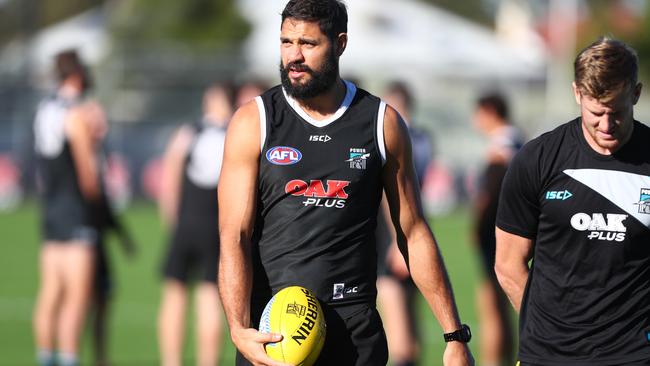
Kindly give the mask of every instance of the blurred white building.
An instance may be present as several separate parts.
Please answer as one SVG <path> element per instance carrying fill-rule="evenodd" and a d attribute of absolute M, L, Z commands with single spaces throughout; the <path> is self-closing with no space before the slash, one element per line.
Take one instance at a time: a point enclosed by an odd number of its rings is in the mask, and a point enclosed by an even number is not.
<path fill-rule="evenodd" d="M 492 79 L 496 78 L 517 79 L 537 79 L 544 76 L 545 54 L 543 42 L 531 32 L 527 37 L 529 42 L 513 44 L 500 39 L 490 30 L 449 12 L 415 0 L 356 0 L 347 2 L 349 17 L 348 27 L 349 43 L 345 54 L 340 61 L 342 74 L 351 74 L 363 79 L 404 78 L 418 80 L 424 78 Z M 253 72 L 261 75 L 276 74 L 279 61 L 279 44 L 280 14 L 287 0 L 260 1 L 256 0 L 240 0 L 241 12 L 254 25 L 253 32 L 246 45 L 246 52 Z"/>
<path fill-rule="evenodd" d="M 41 85 L 51 78 L 52 64 L 54 56 L 61 51 L 72 48 L 77 49 L 84 61 L 90 64 L 98 63 L 110 53 L 110 37 L 107 30 L 107 15 L 105 9 L 100 6 L 40 30 L 30 40 L 16 39 L 0 50 L 0 59 L 3 61 L 0 66 L 0 73 L 15 73 L 20 70 L 25 71 L 34 78 L 36 83 Z"/>

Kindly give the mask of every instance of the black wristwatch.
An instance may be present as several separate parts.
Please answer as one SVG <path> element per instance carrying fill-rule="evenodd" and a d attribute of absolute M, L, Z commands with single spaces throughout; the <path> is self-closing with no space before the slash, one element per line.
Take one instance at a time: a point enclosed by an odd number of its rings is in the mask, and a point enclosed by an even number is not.
<path fill-rule="evenodd" d="M 444 334 L 444 338 L 445 342 L 458 341 L 464 343 L 468 343 L 471 339 L 472 335 L 469 326 L 465 324 L 462 324 L 460 329 L 453 332 Z"/>

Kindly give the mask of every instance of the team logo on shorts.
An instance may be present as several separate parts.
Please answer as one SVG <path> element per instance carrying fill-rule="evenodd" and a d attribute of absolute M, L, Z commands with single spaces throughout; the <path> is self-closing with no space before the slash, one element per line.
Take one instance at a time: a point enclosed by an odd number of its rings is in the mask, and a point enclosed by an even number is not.
<path fill-rule="evenodd" d="M 291 147 L 281 146 L 277 146 L 272 148 L 267 151 L 266 156 L 267 160 L 273 164 L 278 165 L 290 165 L 295 164 L 300 161 L 302 157 L 302 153 L 297 149 Z"/>
<path fill-rule="evenodd" d="M 349 153 L 350 158 L 345 161 L 350 163 L 349 167 L 352 169 L 358 169 L 365 170 L 366 168 L 367 159 L 370 157 L 370 154 L 365 152 L 367 151 L 363 148 L 351 148 Z"/>
<path fill-rule="evenodd" d="M 358 286 L 346 287 L 345 288 L 345 283 L 336 283 L 333 287 L 333 295 L 332 299 L 336 300 L 345 298 L 345 295 L 356 294 L 359 292 Z"/>
<path fill-rule="evenodd" d="M 640 196 L 639 201 L 634 205 L 638 205 L 638 211 L 639 213 L 650 214 L 650 189 L 646 188 L 641 188 L 640 192 Z"/>

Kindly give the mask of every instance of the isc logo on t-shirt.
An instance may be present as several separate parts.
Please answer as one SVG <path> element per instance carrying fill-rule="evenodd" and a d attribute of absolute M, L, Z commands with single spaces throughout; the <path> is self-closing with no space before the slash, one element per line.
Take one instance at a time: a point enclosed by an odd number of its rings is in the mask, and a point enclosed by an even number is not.
<path fill-rule="evenodd" d="M 573 196 L 572 193 L 567 190 L 563 190 L 565 191 L 547 191 L 546 194 L 545 198 L 551 200 L 565 200 Z"/>

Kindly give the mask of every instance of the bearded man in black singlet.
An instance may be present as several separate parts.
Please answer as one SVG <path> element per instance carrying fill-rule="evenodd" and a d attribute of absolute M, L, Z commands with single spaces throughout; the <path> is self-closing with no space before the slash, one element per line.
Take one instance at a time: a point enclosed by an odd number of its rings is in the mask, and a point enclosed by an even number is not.
<path fill-rule="evenodd" d="M 387 361 L 386 338 L 375 305 L 376 294 L 377 258 L 374 230 L 383 189 L 386 193 L 398 241 L 414 279 L 447 335 L 448 343 L 444 356 L 444 365 L 468 365 L 473 363 L 468 347 L 469 331 L 460 321 L 442 259 L 433 236 L 423 216 L 407 128 L 398 113 L 378 98 L 339 77 L 338 60 L 347 46 L 347 10 L 338 0 L 290 0 L 282 13 L 280 74 L 282 83 L 240 108 L 232 119 L 227 135 L 219 193 L 221 244 L 219 287 L 233 342 L 239 350 L 237 365 L 285 365 L 269 358 L 264 351 L 264 343 L 280 341 L 282 335 L 261 333 L 256 330 L 263 307 L 273 294 L 286 286 L 301 285 L 314 291 L 324 308 L 328 336 L 316 365 L 351 365 L 364 366 L 385 365 Z"/>

